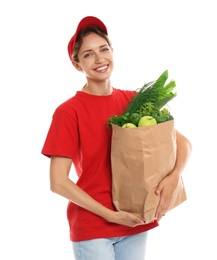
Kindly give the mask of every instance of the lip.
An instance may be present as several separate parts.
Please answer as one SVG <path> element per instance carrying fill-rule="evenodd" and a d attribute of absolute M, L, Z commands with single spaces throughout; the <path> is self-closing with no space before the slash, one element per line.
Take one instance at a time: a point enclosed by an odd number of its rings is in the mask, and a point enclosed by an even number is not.
<path fill-rule="evenodd" d="M 108 70 L 109 66 L 108 64 L 104 65 L 98 67 L 94 69 L 95 71 L 99 72 L 103 73 L 101 72 L 106 72 Z"/>

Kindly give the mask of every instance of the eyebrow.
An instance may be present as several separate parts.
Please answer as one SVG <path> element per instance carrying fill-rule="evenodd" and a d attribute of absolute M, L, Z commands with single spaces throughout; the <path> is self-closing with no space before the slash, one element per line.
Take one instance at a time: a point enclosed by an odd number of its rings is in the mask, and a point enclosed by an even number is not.
<path fill-rule="evenodd" d="M 99 46 L 99 50 L 100 49 L 106 46 L 106 47 L 110 47 L 109 46 L 108 44 L 104 44 L 104 45 Z M 93 50 L 91 49 L 87 49 L 89 50 L 85 50 L 80 54 L 84 54 L 85 52 L 89 52 Z"/>

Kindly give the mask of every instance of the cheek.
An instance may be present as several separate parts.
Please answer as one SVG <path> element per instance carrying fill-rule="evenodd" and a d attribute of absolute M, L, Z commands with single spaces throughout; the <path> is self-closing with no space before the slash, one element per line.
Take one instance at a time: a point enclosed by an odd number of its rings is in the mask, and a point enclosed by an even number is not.
<path fill-rule="evenodd" d="M 90 64 L 87 62 L 86 62 L 82 64 L 81 67 L 82 71 L 84 72 L 88 72 L 90 69 Z"/>
<path fill-rule="evenodd" d="M 84 71 L 82 72 L 86 71 L 89 65 L 87 60 L 85 60 L 85 62 L 81 59 L 79 59 L 79 64 L 78 65 L 80 69 L 80 71 Z"/>
<path fill-rule="evenodd" d="M 107 56 L 108 61 L 109 59 L 113 64 L 113 53 L 109 53 Z"/>
<path fill-rule="evenodd" d="M 110 65 L 113 69 L 114 64 L 113 55 L 110 55 L 108 58 L 108 60 L 110 61 Z"/>

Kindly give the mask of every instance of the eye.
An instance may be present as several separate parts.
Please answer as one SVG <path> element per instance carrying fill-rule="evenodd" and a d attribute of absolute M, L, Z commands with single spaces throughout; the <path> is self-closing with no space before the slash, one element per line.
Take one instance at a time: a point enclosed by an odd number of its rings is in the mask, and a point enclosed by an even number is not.
<path fill-rule="evenodd" d="M 88 58 L 92 56 L 94 54 L 91 52 L 86 53 L 84 54 L 84 58 Z"/>
<path fill-rule="evenodd" d="M 101 52 L 104 52 L 109 51 L 109 47 L 103 47 L 101 50 Z"/>

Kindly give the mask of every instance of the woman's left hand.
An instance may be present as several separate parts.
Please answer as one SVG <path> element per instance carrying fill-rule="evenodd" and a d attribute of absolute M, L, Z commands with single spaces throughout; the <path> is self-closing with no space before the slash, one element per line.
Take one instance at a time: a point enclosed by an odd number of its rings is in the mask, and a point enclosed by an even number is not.
<path fill-rule="evenodd" d="M 159 221 L 166 213 L 169 207 L 173 197 L 174 192 L 178 184 L 179 180 L 180 177 L 175 175 L 169 174 L 160 182 L 155 191 L 156 195 L 160 196 L 160 198 L 158 206 L 156 212 L 156 219 Z"/>

